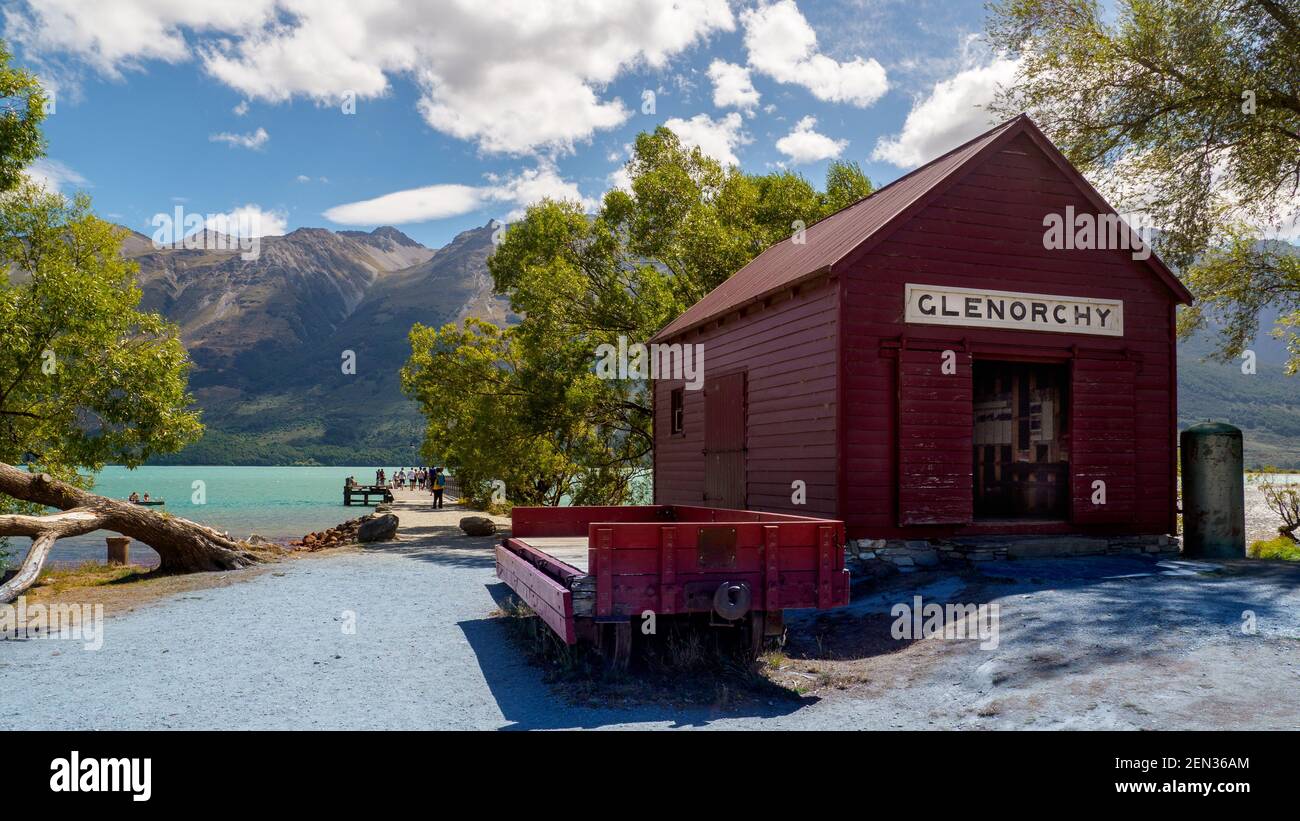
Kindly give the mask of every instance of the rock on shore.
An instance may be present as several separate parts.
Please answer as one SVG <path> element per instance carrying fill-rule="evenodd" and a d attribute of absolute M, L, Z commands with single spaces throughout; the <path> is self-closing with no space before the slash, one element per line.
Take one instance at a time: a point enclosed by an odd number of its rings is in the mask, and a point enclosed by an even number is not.
<path fill-rule="evenodd" d="M 470 536 L 489 536 L 495 534 L 497 529 L 496 523 L 492 519 L 481 516 L 471 516 L 460 519 L 459 526 L 464 533 Z"/>
<path fill-rule="evenodd" d="M 399 522 L 398 518 L 393 512 L 378 512 L 347 521 L 327 530 L 309 533 L 300 540 L 290 541 L 292 546 L 311 552 L 324 549 L 362 542 L 387 541 L 395 537 Z"/>

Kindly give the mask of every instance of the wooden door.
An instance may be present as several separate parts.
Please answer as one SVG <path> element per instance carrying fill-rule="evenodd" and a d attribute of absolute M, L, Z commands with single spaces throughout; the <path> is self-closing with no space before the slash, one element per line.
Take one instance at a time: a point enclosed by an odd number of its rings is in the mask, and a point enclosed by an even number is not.
<path fill-rule="evenodd" d="M 906 349 L 899 351 L 898 476 L 900 526 L 969 523 L 973 515 L 973 476 L 971 459 L 973 434 L 972 363 L 968 352 Z"/>
<path fill-rule="evenodd" d="M 705 464 L 704 501 L 708 506 L 724 508 L 744 509 L 746 505 L 746 378 L 744 371 L 707 379 L 705 385 L 705 413 L 704 446 Z"/>
<path fill-rule="evenodd" d="M 1134 516 L 1136 487 L 1135 392 L 1136 363 L 1130 360 L 1077 357 L 1072 364 L 1071 395 L 1072 436 L 1071 479 L 1072 521 L 1082 524 L 1131 522 Z M 1104 502 L 1099 503 L 1099 490 L 1104 492 Z"/>

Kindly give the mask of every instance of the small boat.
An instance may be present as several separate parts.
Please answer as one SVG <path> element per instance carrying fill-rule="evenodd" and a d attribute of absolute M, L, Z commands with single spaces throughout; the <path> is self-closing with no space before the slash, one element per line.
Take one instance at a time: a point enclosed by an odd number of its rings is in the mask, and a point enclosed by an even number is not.
<path fill-rule="evenodd" d="M 165 500 L 150 500 L 137 500 L 131 503 L 142 506 L 160 506 L 165 505 Z"/>

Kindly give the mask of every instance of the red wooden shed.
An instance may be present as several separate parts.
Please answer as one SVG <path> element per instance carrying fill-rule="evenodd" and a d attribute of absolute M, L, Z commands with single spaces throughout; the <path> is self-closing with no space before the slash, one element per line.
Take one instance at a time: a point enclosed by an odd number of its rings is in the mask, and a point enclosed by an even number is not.
<path fill-rule="evenodd" d="M 1173 273 L 1122 224 L 1116 229 L 1115 212 L 1026 115 L 1000 125 L 763 252 L 657 334 L 653 343 L 699 345 L 704 377 L 701 390 L 680 379 L 655 382 L 655 502 L 829 516 L 846 521 L 849 538 L 921 538 L 1017 533 L 1162 534 L 1175 532 L 1176 402 L 1175 309 L 1192 298 Z M 1053 214 L 1067 221 L 1064 242 L 1050 241 Z M 1092 224 L 1098 234 L 1073 231 Z"/>

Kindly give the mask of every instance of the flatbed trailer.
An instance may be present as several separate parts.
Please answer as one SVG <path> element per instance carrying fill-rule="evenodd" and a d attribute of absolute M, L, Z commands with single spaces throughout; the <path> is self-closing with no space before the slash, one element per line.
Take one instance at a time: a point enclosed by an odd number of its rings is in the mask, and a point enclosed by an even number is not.
<path fill-rule="evenodd" d="M 589 640 L 608 653 L 615 664 L 627 664 L 634 620 L 709 613 L 710 625 L 745 628 L 750 648 L 757 653 L 765 639 L 784 635 L 784 609 L 837 607 L 849 603 L 849 579 L 843 564 L 845 531 L 842 521 L 762 512 L 673 505 L 639 506 L 515 507 L 510 534 L 496 548 L 497 574 L 567 645 Z"/>

